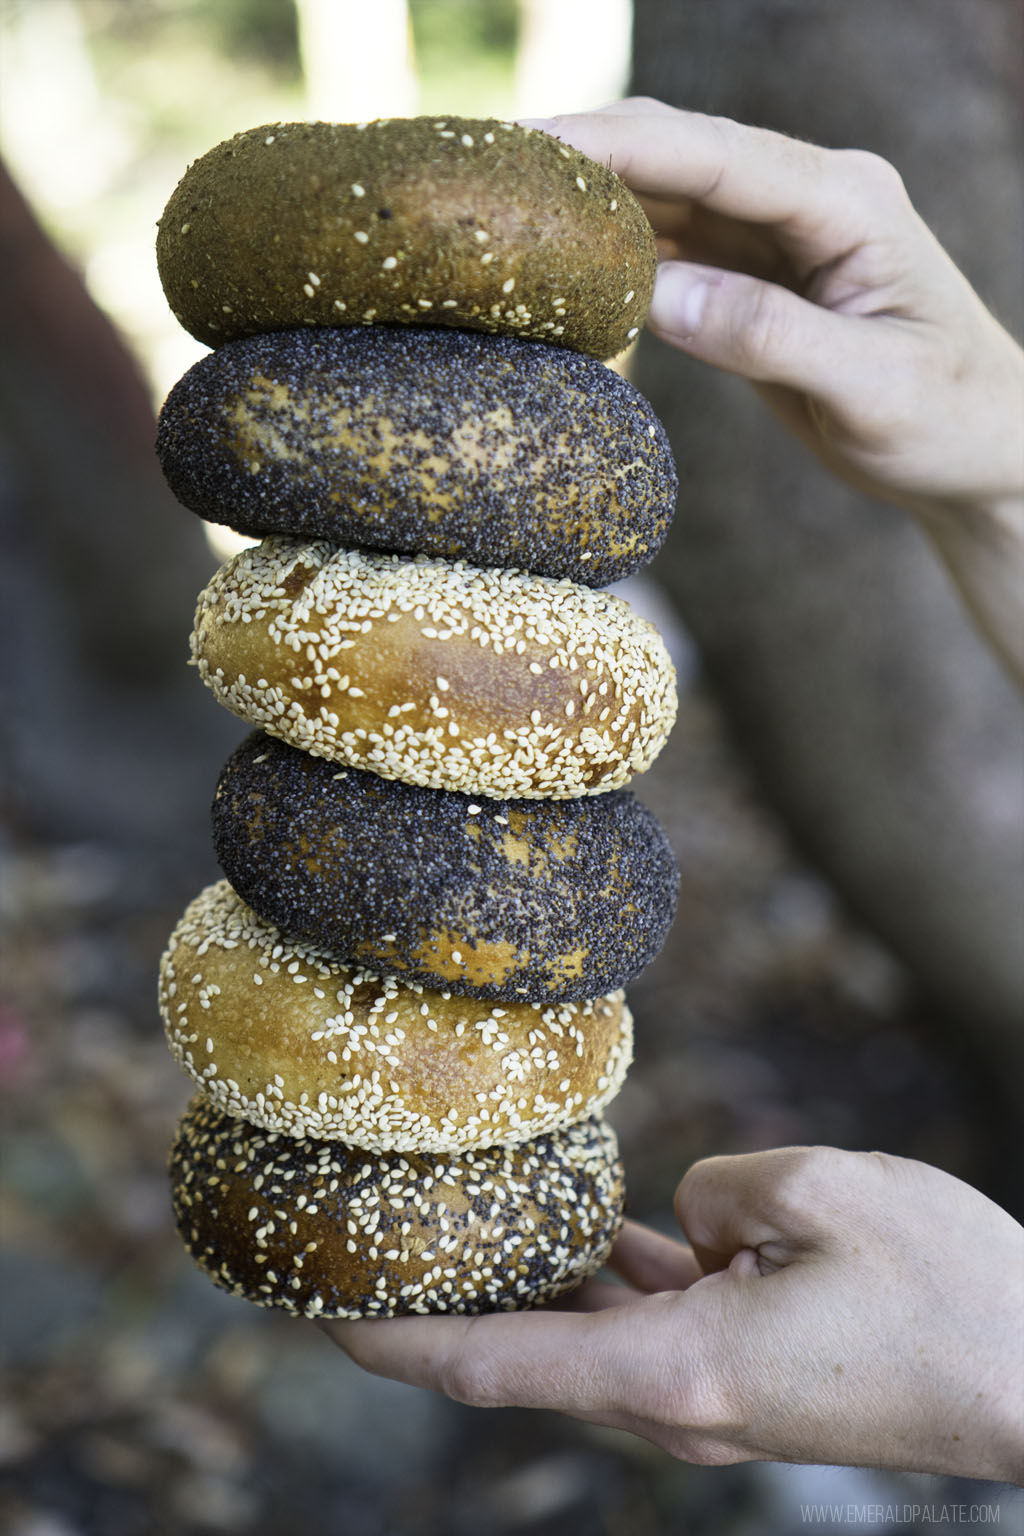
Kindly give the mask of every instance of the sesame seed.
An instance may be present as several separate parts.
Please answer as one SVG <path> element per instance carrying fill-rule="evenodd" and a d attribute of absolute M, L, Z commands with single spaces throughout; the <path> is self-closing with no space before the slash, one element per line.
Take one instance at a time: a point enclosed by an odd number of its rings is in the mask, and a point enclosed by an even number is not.
<path fill-rule="evenodd" d="M 618 599 L 596 590 L 507 571 L 479 571 L 456 562 L 416 561 L 281 539 L 244 552 L 222 568 L 200 599 L 193 654 L 203 680 L 242 717 L 336 762 L 436 787 L 486 795 L 570 796 L 619 787 L 651 760 L 669 724 L 674 705 L 669 662 L 656 636 Z M 419 619 L 425 648 L 473 646 L 475 654 L 507 666 L 509 658 L 527 675 L 565 678 L 537 721 L 478 725 L 455 693 L 438 684 L 409 692 L 399 716 L 387 719 L 392 699 L 351 725 L 343 719 L 350 683 L 329 677 L 333 657 L 348 649 L 357 676 L 378 648 L 380 628 L 395 616 Z M 582 718 L 567 731 L 564 704 L 577 694 L 577 669 L 592 672 L 595 688 L 604 680 L 611 714 L 598 732 Z M 233 627 L 245 632 L 247 646 L 261 636 L 247 676 L 204 662 L 205 637 L 219 634 L 218 646 L 228 645 Z M 303 601 L 314 605 L 300 621 L 292 612 L 295 600 L 279 590 L 299 551 L 304 562 Z M 600 646 L 591 627 L 600 612 Z M 501 684 L 490 705 L 501 704 Z M 281 668 L 292 681 L 283 689 Z M 440 720 L 446 739 L 437 740 Z M 311 650 L 308 666 L 299 659 Z"/>

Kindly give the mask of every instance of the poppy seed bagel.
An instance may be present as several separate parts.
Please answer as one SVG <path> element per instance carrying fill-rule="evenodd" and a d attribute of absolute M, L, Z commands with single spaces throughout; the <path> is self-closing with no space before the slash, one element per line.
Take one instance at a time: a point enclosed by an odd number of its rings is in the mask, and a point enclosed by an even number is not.
<path fill-rule="evenodd" d="M 652 295 L 656 261 L 654 234 L 638 201 L 616 174 L 545 134 L 494 120 L 420 117 L 353 124 L 314 122 L 266 125 L 248 130 L 208 151 L 187 170 L 160 219 L 156 258 L 169 306 L 187 331 L 210 346 L 253 333 L 309 325 L 415 322 L 511 334 L 560 344 L 607 360 L 623 350 L 642 327 Z"/>
<path fill-rule="evenodd" d="M 291 330 L 229 342 L 194 365 L 172 389 L 161 412 L 156 450 L 177 499 L 197 514 L 248 535 L 287 533 L 351 546 L 466 560 L 477 565 L 512 567 L 599 587 L 620 579 L 652 560 L 664 537 L 674 508 L 676 477 L 667 438 L 649 405 L 627 380 L 589 357 L 536 343 L 463 331 L 383 326 L 369 329 Z"/>
<path fill-rule="evenodd" d="M 314 1318 L 384 1317 L 414 1313 L 476 1313 L 527 1308 L 574 1288 L 604 1263 L 621 1221 L 623 1189 L 616 1137 L 598 1116 L 520 1146 L 448 1155 L 370 1154 L 336 1142 L 275 1136 L 221 1113 L 200 1096 L 193 1100 L 178 1126 L 170 1157 L 172 1196 L 179 1232 L 190 1255 L 219 1287 L 256 1304 Z"/>
<path fill-rule="evenodd" d="M 649 766 L 667 738 L 676 708 L 674 671 L 662 638 L 621 599 L 604 592 L 527 573 L 339 549 L 275 535 L 241 552 L 220 568 L 199 598 L 191 651 L 201 677 L 224 708 L 315 755 L 412 783 L 490 796 L 563 799 L 621 787 Z"/>
<path fill-rule="evenodd" d="M 678 878 L 669 842 L 653 815 L 628 790 L 570 800 L 503 801 L 414 786 L 318 759 L 262 733 L 254 733 L 241 743 L 222 769 L 212 808 L 214 848 L 223 872 L 250 907 L 291 935 L 329 947 L 347 958 L 425 985 L 468 996 L 510 1001 L 579 1001 L 613 991 L 631 980 L 659 953 L 674 915 Z"/>

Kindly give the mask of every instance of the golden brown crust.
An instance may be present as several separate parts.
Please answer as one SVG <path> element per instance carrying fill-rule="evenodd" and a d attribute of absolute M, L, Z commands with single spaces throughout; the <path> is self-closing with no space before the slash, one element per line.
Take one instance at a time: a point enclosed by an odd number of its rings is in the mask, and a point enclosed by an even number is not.
<path fill-rule="evenodd" d="M 201 676 L 226 709 L 315 755 L 416 784 L 491 796 L 568 798 L 620 787 L 650 766 L 670 731 L 676 708 L 674 670 L 659 634 L 621 600 L 605 593 L 514 571 L 482 570 L 445 562 L 374 555 L 276 536 L 242 552 L 220 569 L 199 599 L 191 648 Z"/>
<path fill-rule="evenodd" d="M 343 962 L 329 950 L 289 939 L 248 907 L 223 880 L 193 900 L 173 933 L 160 966 L 160 1006 L 172 1053 L 217 1108 L 275 1133 L 332 1140 L 375 1151 L 445 1152 L 524 1142 L 593 1114 L 617 1094 L 631 1059 L 632 1021 L 621 992 L 576 1005 L 491 1004 L 431 991 Z"/>
<path fill-rule="evenodd" d="M 210 346 L 251 333 L 301 326 L 413 321 L 498 332 L 554 342 L 606 359 L 623 350 L 642 327 L 652 294 L 656 257 L 653 234 L 638 201 L 614 173 L 547 135 L 496 120 L 420 118 L 362 124 L 294 123 L 255 127 L 214 148 L 190 167 L 169 201 L 159 225 L 157 258 L 169 305 L 186 329 Z"/>
<path fill-rule="evenodd" d="M 192 1257 L 220 1287 L 257 1304 L 311 1317 L 373 1317 L 436 1312 L 474 1313 L 524 1308 L 573 1288 L 604 1262 L 621 1220 L 623 1178 L 613 1131 L 599 1118 L 577 1123 L 558 1134 L 516 1147 L 446 1156 L 375 1156 L 331 1142 L 275 1137 L 220 1113 L 199 1096 L 181 1121 L 171 1154 L 172 1195 L 180 1234 Z"/>

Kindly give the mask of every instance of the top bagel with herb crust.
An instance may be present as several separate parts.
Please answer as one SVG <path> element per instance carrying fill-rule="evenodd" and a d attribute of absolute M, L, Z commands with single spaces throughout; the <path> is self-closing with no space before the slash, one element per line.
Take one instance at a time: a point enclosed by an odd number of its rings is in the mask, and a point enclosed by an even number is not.
<path fill-rule="evenodd" d="M 358 124 L 308 123 L 274 124 L 248 130 L 209 151 L 190 167 L 169 200 L 158 229 L 157 258 L 165 295 L 178 320 L 193 336 L 212 346 L 258 332 L 310 325 L 411 322 L 496 332 L 549 341 L 607 360 L 625 349 L 645 322 L 657 264 L 653 233 L 640 205 L 617 175 L 546 134 L 495 120 L 420 117 Z"/>

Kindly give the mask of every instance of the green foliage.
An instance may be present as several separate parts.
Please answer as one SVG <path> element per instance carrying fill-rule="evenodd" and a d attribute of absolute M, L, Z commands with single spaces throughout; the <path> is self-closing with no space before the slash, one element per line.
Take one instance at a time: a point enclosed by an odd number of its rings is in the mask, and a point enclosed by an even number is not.
<path fill-rule="evenodd" d="M 217 0 L 216 4 L 199 7 L 222 52 L 250 57 L 280 70 L 288 76 L 297 75 L 300 67 L 296 8 L 292 0 Z"/>
<path fill-rule="evenodd" d="M 518 8 L 515 0 L 408 0 L 418 62 L 425 73 L 443 73 L 452 66 L 457 69 L 468 61 L 489 55 L 497 61 L 510 64 L 514 54 L 518 32 Z"/>
<path fill-rule="evenodd" d="M 419 111 L 457 113 L 469 116 L 508 116 L 514 109 L 515 53 L 518 35 L 518 8 L 516 0 L 409 0 L 420 92 Z"/>
<path fill-rule="evenodd" d="M 256 64 L 291 82 L 300 76 L 297 14 L 292 0 L 166 0 L 79 0 L 79 9 L 94 47 L 127 50 L 163 47 L 177 39 L 203 40 L 215 55 Z"/>

